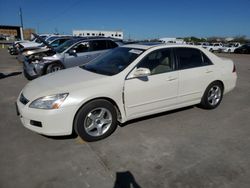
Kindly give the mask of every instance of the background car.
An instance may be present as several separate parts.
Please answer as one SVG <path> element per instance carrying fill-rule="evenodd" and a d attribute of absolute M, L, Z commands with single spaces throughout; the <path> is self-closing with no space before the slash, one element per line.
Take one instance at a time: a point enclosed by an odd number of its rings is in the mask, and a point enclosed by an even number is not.
<path fill-rule="evenodd" d="M 233 53 L 234 52 L 236 48 L 240 47 L 242 45 L 239 43 L 231 43 L 227 44 L 224 44 L 223 47 L 219 48 L 219 52 L 229 53 Z"/>
<path fill-rule="evenodd" d="M 20 40 L 13 42 L 13 44 L 8 47 L 8 51 L 10 55 L 18 55 L 21 48 L 22 49 L 24 46 L 22 46 L 26 43 L 28 43 L 28 45 L 24 45 L 27 46 L 32 47 L 36 46 L 36 47 L 41 45 L 42 43 L 41 38 L 44 39 L 45 39 L 49 36 L 51 35 L 45 34 L 41 34 L 43 35 L 39 35 L 39 39 L 36 37 L 34 37 L 30 40 Z"/>
<path fill-rule="evenodd" d="M 84 65 L 61 71 L 38 78 L 26 85 L 20 94 L 17 100 L 17 108 L 23 125 L 29 129 L 44 135 L 70 135 L 74 131 L 82 138 L 87 141 L 95 141 L 105 138 L 114 132 L 118 123 L 122 123 L 137 118 L 158 113 L 183 107 L 197 104 L 206 109 L 213 109 L 219 106 L 224 95 L 233 89 L 236 85 L 237 76 L 234 64 L 231 60 L 220 58 L 205 49 L 188 45 L 146 45 L 132 44 L 116 48 Z"/>
<path fill-rule="evenodd" d="M 223 45 L 222 43 L 213 43 L 207 46 L 204 46 L 204 48 L 205 48 L 211 52 L 219 51 L 221 47 L 222 49 Z"/>
<path fill-rule="evenodd" d="M 240 47 L 235 49 L 234 52 L 235 53 L 246 54 L 250 54 L 250 44 L 246 44 Z"/>
<path fill-rule="evenodd" d="M 38 55 L 43 57 L 51 54 L 51 51 L 54 51 L 54 47 L 55 48 L 61 45 L 65 42 L 69 40 L 75 38 L 71 36 L 57 36 L 52 38 L 51 39 L 51 40 L 46 41 L 41 39 L 42 43 L 41 45 L 37 47 L 25 48 L 20 51 L 17 58 L 19 62 L 23 63 L 23 62 L 25 59 L 31 57 L 29 56 L 34 56 L 34 57 Z"/>
<path fill-rule="evenodd" d="M 25 58 L 23 65 L 24 65 L 24 74 L 28 80 L 33 79 L 43 75 L 57 71 L 63 69 L 80 65 L 87 63 L 95 58 L 100 55 L 108 51 L 108 50 L 122 45 L 121 41 L 114 39 L 99 37 L 94 37 L 92 38 L 75 38 L 67 41 L 58 47 L 54 48 L 53 53 L 49 56 L 41 57 L 41 59 L 35 58 L 31 55 L 29 58 Z"/>

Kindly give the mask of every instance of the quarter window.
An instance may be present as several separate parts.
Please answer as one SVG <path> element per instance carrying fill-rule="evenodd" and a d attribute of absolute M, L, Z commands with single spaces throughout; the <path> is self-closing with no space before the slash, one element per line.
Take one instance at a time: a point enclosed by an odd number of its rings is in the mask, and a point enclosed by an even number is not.
<path fill-rule="evenodd" d="M 203 53 L 202 52 L 203 64 L 204 65 L 212 65 L 213 64 L 209 58 Z"/>
<path fill-rule="evenodd" d="M 165 49 L 161 50 L 158 50 L 153 52 L 149 54 L 141 61 L 137 67 L 147 68 L 151 71 L 151 75 L 153 75 L 168 72 L 173 70 L 173 65 L 171 53 L 172 50 L 170 49 Z"/>

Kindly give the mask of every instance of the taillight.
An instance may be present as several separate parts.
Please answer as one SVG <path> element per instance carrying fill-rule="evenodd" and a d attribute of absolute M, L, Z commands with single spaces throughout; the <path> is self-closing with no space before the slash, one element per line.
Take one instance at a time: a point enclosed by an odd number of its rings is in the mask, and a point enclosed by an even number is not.
<path fill-rule="evenodd" d="M 236 66 L 234 64 L 233 71 L 231 72 L 235 73 L 236 71 Z"/>

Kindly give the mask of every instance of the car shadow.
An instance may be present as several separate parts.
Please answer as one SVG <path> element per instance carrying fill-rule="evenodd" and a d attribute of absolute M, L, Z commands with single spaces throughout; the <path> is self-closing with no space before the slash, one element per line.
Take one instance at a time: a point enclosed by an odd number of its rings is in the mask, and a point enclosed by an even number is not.
<path fill-rule="evenodd" d="M 74 132 L 70 135 L 62 136 L 53 136 L 41 135 L 43 136 L 50 139 L 59 140 L 66 140 L 75 139 L 79 136 Z"/>
<path fill-rule="evenodd" d="M 128 125 L 136 123 L 142 121 L 151 119 L 156 118 L 162 116 L 168 115 L 179 112 L 191 109 L 197 106 L 194 105 L 192 106 L 190 106 L 177 109 L 169 111 L 163 112 L 156 114 L 151 115 L 142 117 L 140 118 L 135 118 L 137 119 L 130 120 L 124 123 L 118 125 L 121 127 L 124 127 Z"/>
<path fill-rule="evenodd" d="M 22 72 L 14 72 L 10 73 L 0 73 L 0 79 L 3 79 L 8 77 L 15 76 L 22 74 Z"/>
<path fill-rule="evenodd" d="M 185 107 L 182 108 L 169 111 L 156 114 L 143 117 L 131 120 L 128 121 L 122 124 L 119 124 L 120 127 L 123 127 L 134 124 L 135 123 L 146 120 L 156 118 L 162 116 L 168 115 L 179 112 L 191 109 L 195 107 L 195 105 L 191 106 Z M 70 135 L 64 136 L 53 136 L 41 135 L 43 136 L 50 139 L 59 140 L 72 139 L 76 139 L 78 137 L 77 133 L 73 131 L 74 132 Z"/>

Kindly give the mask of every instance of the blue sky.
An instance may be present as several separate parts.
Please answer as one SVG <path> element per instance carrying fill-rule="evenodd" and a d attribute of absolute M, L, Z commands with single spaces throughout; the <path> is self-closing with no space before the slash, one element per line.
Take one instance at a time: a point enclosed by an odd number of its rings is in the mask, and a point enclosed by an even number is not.
<path fill-rule="evenodd" d="M 82 0 L 49 0 L 38 1 L 32 0 L 0 0 L 0 25 L 20 25 L 19 13 L 19 7 L 21 7 L 23 12 L 23 20 L 25 28 L 34 28 L 41 33 L 49 33 L 57 31 L 60 33 L 71 34 L 73 29 L 92 29 L 111 30 L 122 29 L 125 34 L 125 38 L 143 39 L 163 37 L 174 37 L 195 36 L 199 37 L 222 36 L 230 36 L 245 35 L 250 38 L 250 0 L 174 0 L 170 1 L 164 0 L 145 1 L 128 0 L 124 1 L 110 0 L 103 1 L 93 0 L 86 1 Z"/>

